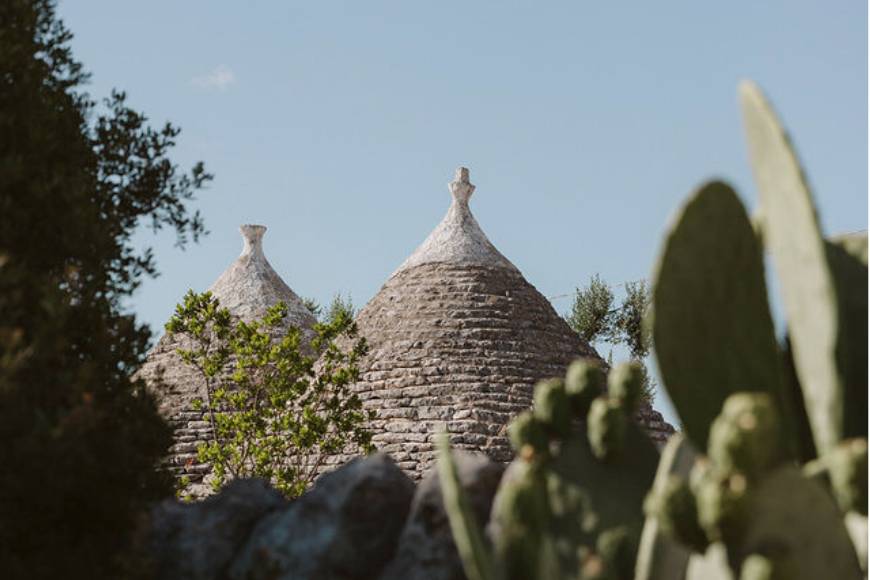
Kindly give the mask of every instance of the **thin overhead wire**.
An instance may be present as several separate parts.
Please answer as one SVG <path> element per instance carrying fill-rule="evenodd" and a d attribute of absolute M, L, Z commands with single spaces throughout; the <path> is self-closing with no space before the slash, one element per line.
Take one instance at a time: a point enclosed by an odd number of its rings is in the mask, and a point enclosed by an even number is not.
<path fill-rule="evenodd" d="M 577 290 L 573 292 L 559 294 L 547 297 L 549 301 L 557 300 L 574 296 Z M 616 288 L 621 287 L 625 287 L 627 284 L 641 282 L 649 282 L 649 279 L 645 278 L 635 280 L 627 281 L 612 285 Z M 857 230 L 840 233 L 836 236 L 847 236 L 869 232 L 866 228 Z"/>
<path fill-rule="evenodd" d="M 615 288 L 624 287 L 629 284 L 633 284 L 641 282 L 649 282 L 649 279 L 645 278 L 640 278 L 640 279 L 625 281 L 611 286 Z M 574 296 L 577 290 L 567 293 L 550 296 L 546 297 L 549 301 L 565 298 Z"/>

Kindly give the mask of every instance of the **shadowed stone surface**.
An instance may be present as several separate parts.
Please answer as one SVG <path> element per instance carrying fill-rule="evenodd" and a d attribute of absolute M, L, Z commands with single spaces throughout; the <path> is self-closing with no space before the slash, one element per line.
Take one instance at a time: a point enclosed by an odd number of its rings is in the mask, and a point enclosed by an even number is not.
<path fill-rule="evenodd" d="M 156 505 L 150 512 L 149 549 L 155 578 L 161 580 L 209 580 L 221 578 L 236 552 L 259 520 L 268 513 L 286 506 L 287 502 L 280 493 L 268 486 L 263 480 L 247 479 L 230 482 L 220 493 L 201 502 L 183 503 L 173 500 L 167 500 Z"/>
<path fill-rule="evenodd" d="M 397 539 L 407 516 L 414 492 L 414 485 L 389 457 L 381 453 L 352 461 L 338 470 L 323 475 L 311 490 L 296 500 L 285 510 L 269 515 L 259 523 L 230 568 L 228 577 L 233 580 L 343 580 L 376 578 L 386 563 L 393 557 Z"/>
<path fill-rule="evenodd" d="M 412 503 L 410 515 L 399 539 L 397 552 L 379 580 L 464 580 L 465 576 L 453 539 L 443 502 L 438 475 L 433 469 L 419 484 Z M 454 452 L 460 483 L 469 500 L 480 529 L 489 521 L 493 499 L 505 468 L 503 464 L 493 462 L 484 455 L 459 452 Z"/>

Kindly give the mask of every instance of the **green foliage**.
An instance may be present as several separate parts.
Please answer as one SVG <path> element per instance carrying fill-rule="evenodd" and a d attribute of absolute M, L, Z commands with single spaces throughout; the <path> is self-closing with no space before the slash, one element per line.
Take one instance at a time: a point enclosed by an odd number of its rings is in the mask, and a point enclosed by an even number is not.
<path fill-rule="evenodd" d="M 571 310 L 566 319 L 570 327 L 590 344 L 602 339 L 607 339 L 612 336 L 616 317 L 616 313 L 613 308 L 614 296 L 612 289 L 601 278 L 597 273 L 591 277 L 587 286 L 582 289 L 577 288 Z"/>
<path fill-rule="evenodd" d="M 623 343 L 628 347 L 633 359 L 642 360 L 649 354 L 652 343 L 651 329 L 643 322 L 649 309 L 651 302 L 650 288 L 645 280 L 625 283 L 625 297 L 616 315 L 615 328 Z"/>
<path fill-rule="evenodd" d="M 618 307 L 614 306 L 615 296 L 611 287 L 596 273 L 584 288 L 577 288 L 570 312 L 565 318 L 570 327 L 589 344 L 603 343 L 626 346 L 632 360 L 640 363 L 643 377 L 642 398 L 650 402 L 654 398 L 655 385 L 644 362 L 650 352 L 652 335 L 650 326 L 644 322 L 651 305 L 650 290 L 645 280 L 625 283 L 625 296 Z"/>
<path fill-rule="evenodd" d="M 323 309 L 319 302 L 314 298 L 304 297 L 300 299 L 304 305 L 315 318 L 319 320 L 322 314 Z"/>
<path fill-rule="evenodd" d="M 144 277 L 156 274 L 151 250 L 137 251 L 131 242 L 139 224 L 174 230 L 180 246 L 204 232 L 199 215 L 188 213 L 187 202 L 210 178 L 200 163 L 185 174 L 168 157 L 179 131 L 169 124 L 154 130 L 146 118 L 128 107 L 123 92 L 114 92 L 99 107 L 82 89 L 88 77 L 70 51 L 70 33 L 56 17 L 53 0 L 6 0 L 0 4 L 0 259 L 0 513 L 0 569 L 4 578 L 115 578 L 136 573 L 141 567 L 124 562 L 135 520 L 149 502 L 171 494 L 171 481 L 153 468 L 170 444 L 170 434 L 142 383 L 130 379 L 146 353 L 150 333 L 123 306 Z"/>
<path fill-rule="evenodd" d="M 349 388 L 359 377 L 358 362 L 367 349 L 364 339 L 356 339 L 356 326 L 348 309 L 337 309 L 328 322 L 317 324 L 309 347 L 299 329 L 283 327 L 288 308 L 282 302 L 274 306 L 260 319 L 250 323 L 235 320 L 211 293 L 195 294 L 191 290 L 166 326 L 168 333 L 188 337 L 191 347 L 177 350 L 184 362 L 196 369 L 202 380 L 206 397 L 201 403 L 212 429 L 212 440 L 198 448 L 199 459 L 212 465 L 212 484 L 217 490 L 229 479 L 241 477 L 261 477 L 268 480 L 289 497 L 299 496 L 312 483 L 326 456 L 343 452 L 348 445 L 368 453 L 371 449 L 371 435 L 363 425 L 375 415 L 363 410 L 361 401 Z M 337 344 L 340 338 L 353 343 L 346 352 Z"/>
<path fill-rule="evenodd" d="M 330 324 L 341 317 L 346 318 L 354 319 L 358 312 L 353 303 L 352 298 L 349 294 L 345 296 L 340 293 L 336 293 L 333 297 L 328 307 L 324 310 L 323 306 L 314 298 L 302 298 L 303 303 L 315 318 L 322 323 Z"/>
<path fill-rule="evenodd" d="M 338 292 L 333 297 L 324 315 L 322 322 L 330 323 L 343 318 L 354 319 L 358 312 L 354 305 L 350 295 L 344 296 Z"/>
<path fill-rule="evenodd" d="M 685 480 L 698 456 L 691 445 L 679 432 L 670 437 L 662 452 L 652 490 L 645 500 L 644 509 L 648 517 L 644 525 L 638 552 L 635 580 L 683 578 L 690 558 L 690 549 L 703 552 L 709 543 L 697 520 L 697 503 Z"/>

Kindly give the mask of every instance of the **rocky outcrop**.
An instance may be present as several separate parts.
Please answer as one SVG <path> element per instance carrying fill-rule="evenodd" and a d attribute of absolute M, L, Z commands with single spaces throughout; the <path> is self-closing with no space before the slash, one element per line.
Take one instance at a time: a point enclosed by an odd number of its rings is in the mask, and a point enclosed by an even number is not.
<path fill-rule="evenodd" d="M 433 471 L 428 474 L 417 487 L 408 519 L 399 539 L 396 554 L 381 576 L 379 580 L 463 580 L 465 576 L 452 535 L 443 502 L 438 475 Z M 493 500 L 505 466 L 494 462 L 483 455 L 459 452 L 454 453 L 460 483 L 466 494 L 477 522 L 482 526 L 489 520 Z"/>
<path fill-rule="evenodd" d="M 376 577 L 395 552 L 397 539 L 406 519 L 414 492 L 413 482 L 383 453 L 349 462 L 340 469 L 322 476 L 312 490 L 295 501 L 284 510 L 269 515 L 260 522 L 239 552 L 230 568 L 227 577 L 232 580 L 316 580 L 351 579 L 368 580 Z"/>
<path fill-rule="evenodd" d="M 144 576 L 162 580 L 463 580 L 465 576 L 451 533 L 436 472 L 429 473 L 418 486 L 386 455 L 376 454 L 354 461 L 321 477 L 312 489 L 291 503 L 260 479 L 236 480 L 208 499 L 190 503 L 167 499 L 151 508 L 143 533 L 145 552 L 142 559 L 151 566 Z M 481 528 L 488 522 L 493 500 L 505 467 L 481 454 L 454 452 L 459 479 Z"/>
<path fill-rule="evenodd" d="M 151 510 L 149 531 L 147 542 L 153 577 L 158 580 L 208 580 L 222 578 L 240 546 L 248 537 L 256 524 L 268 514 L 285 507 L 288 503 L 281 494 L 259 479 L 231 481 L 219 494 L 200 502 L 187 503 L 170 500 L 158 504 Z"/>

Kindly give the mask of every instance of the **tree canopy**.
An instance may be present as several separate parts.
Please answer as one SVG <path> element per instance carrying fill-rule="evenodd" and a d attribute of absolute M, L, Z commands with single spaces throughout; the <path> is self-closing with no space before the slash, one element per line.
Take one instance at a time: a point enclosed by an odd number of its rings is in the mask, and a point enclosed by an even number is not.
<path fill-rule="evenodd" d="M 375 411 L 363 409 L 361 399 L 350 388 L 359 378 L 359 361 L 367 352 L 366 341 L 358 336 L 350 305 L 336 297 L 324 321 L 315 324 L 310 341 L 298 328 L 285 326 L 287 307 L 282 301 L 270 308 L 262 318 L 249 322 L 235 319 L 210 292 L 199 294 L 189 291 L 166 326 L 169 335 L 183 335 L 188 346 L 177 351 L 183 361 L 194 369 L 201 382 L 204 397 L 195 401 L 195 408 L 203 410 L 210 425 L 211 439 L 197 448 L 199 460 L 212 466 L 210 483 L 215 491 L 229 480 L 240 477 L 260 477 L 272 482 L 276 488 L 289 497 L 300 496 L 314 481 L 330 456 L 347 452 L 370 452 L 372 435 L 365 423 L 375 418 Z"/>
<path fill-rule="evenodd" d="M 116 578 L 134 573 L 119 557 L 129 546 L 133 521 L 146 503 L 171 492 L 170 481 L 154 467 L 170 443 L 170 434 L 141 383 L 130 379 L 145 355 L 151 333 L 122 305 L 144 278 L 157 274 L 153 251 L 135 247 L 131 238 L 139 226 L 173 230 L 181 247 L 204 233 L 201 217 L 187 207 L 195 192 L 212 179 L 201 163 L 183 171 L 168 156 L 180 131 L 170 123 L 154 129 L 144 115 L 128 107 L 125 94 L 117 91 L 98 103 L 83 90 L 89 76 L 71 54 L 71 34 L 56 16 L 52 0 L 4 0 L 0 5 L 0 265 L 0 567 L 7 578 L 79 577 Z"/>
<path fill-rule="evenodd" d="M 576 289 L 571 309 L 565 317 L 568 324 L 582 338 L 590 344 L 609 344 L 613 346 L 623 346 L 628 349 L 631 359 L 641 363 L 644 376 L 644 395 L 649 399 L 653 397 L 655 385 L 644 362 L 651 350 L 652 340 L 650 329 L 644 321 L 650 306 L 651 298 L 648 285 L 645 280 L 624 283 L 624 294 L 622 301 L 618 304 L 612 287 L 597 274 L 593 274 L 586 286 Z"/>

